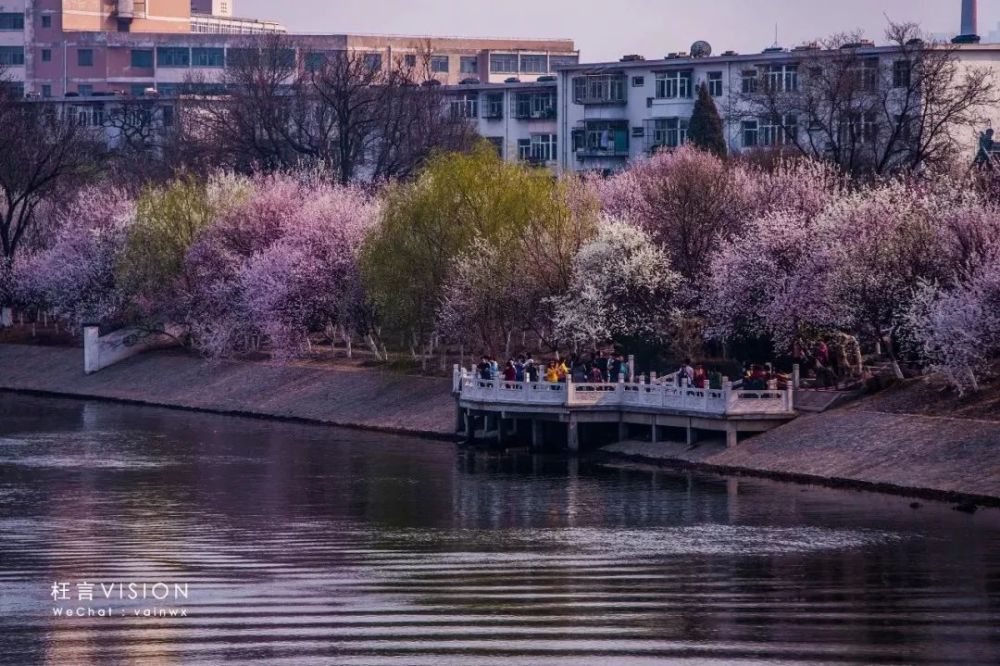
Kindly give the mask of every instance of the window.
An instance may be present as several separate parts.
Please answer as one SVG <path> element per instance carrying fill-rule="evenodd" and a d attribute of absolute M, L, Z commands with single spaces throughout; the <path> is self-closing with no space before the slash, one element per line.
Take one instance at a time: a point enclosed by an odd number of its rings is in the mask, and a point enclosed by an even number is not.
<path fill-rule="evenodd" d="M 142 83 L 138 84 L 132 84 L 130 88 L 131 95 L 134 97 L 141 97 L 145 95 L 145 91 L 147 87 L 151 86 L 153 84 L 145 84 Z"/>
<path fill-rule="evenodd" d="M 43 15 L 41 18 L 41 28 L 52 28 L 52 19 L 51 15 Z"/>
<path fill-rule="evenodd" d="M 631 80 L 632 82 L 632 87 L 644 87 L 645 83 L 644 76 L 633 76 Z"/>
<path fill-rule="evenodd" d="M 5 46 L 0 46 L 0 65 L 17 66 L 24 65 L 24 51 L 23 47 Z"/>
<path fill-rule="evenodd" d="M 183 47 L 157 47 L 157 64 L 159 67 L 172 68 L 185 68 L 190 66 L 191 62 L 191 54 L 190 49 Z"/>
<path fill-rule="evenodd" d="M 41 87 L 41 94 L 43 98 L 52 98 L 52 86 L 48 84 L 43 84 Z"/>
<path fill-rule="evenodd" d="M 498 119 L 503 118 L 503 102 L 504 98 L 502 93 L 491 93 L 486 96 L 483 118 L 494 119 Z"/>
<path fill-rule="evenodd" d="M 849 113 L 846 122 L 842 122 L 840 128 L 840 139 L 842 143 L 851 144 L 873 143 L 877 138 L 878 134 L 877 119 L 877 113 L 873 111 L 862 113 Z"/>
<path fill-rule="evenodd" d="M 328 61 L 326 53 L 320 52 L 309 52 L 305 54 L 304 63 L 304 67 L 307 72 L 315 73 L 324 69 Z"/>
<path fill-rule="evenodd" d="M 433 73 L 448 73 L 449 69 L 449 58 L 445 55 L 438 55 L 430 57 L 430 68 Z"/>
<path fill-rule="evenodd" d="M 674 148 L 684 145 L 687 141 L 689 119 L 673 117 L 656 119 L 652 120 L 652 135 L 651 147 L 657 147 L 662 146 Z"/>
<path fill-rule="evenodd" d="M 417 56 L 414 54 L 405 54 L 404 57 L 404 66 L 411 68 L 416 67 L 417 63 Z"/>
<path fill-rule="evenodd" d="M 741 73 L 741 90 L 743 94 L 755 94 L 758 90 L 758 73 L 754 70 L 746 70 Z"/>
<path fill-rule="evenodd" d="M 516 54 L 490 54 L 490 73 L 517 73 L 518 59 Z"/>
<path fill-rule="evenodd" d="M 460 73 L 465 74 L 478 74 L 478 58 L 474 56 L 460 56 Z"/>
<path fill-rule="evenodd" d="M 364 56 L 364 63 L 367 68 L 372 71 L 377 71 L 382 69 L 382 57 L 380 53 L 366 53 Z"/>
<path fill-rule="evenodd" d="M 678 71 L 676 72 L 657 73 L 656 78 L 656 98 L 689 98 L 691 95 L 691 71 Z"/>
<path fill-rule="evenodd" d="M 548 162 L 553 161 L 557 158 L 556 149 L 557 136 L 554 134 L 532 134 L 530 141 L 530 157 L 532 161 L 543 162 Z"/>
<path fill-rule="evenodd" d="M 522 55 L 520 59 L 520 71 L 525 73 L 542 74 L 548 72 L 547 56 L 543 55 Z"/>
<path fill-rule="evenodd" d="M 93 86 L 88 84 L 79 84 L 78 87 L 78 92 L 80 96 L 87 97 L 93 95 Z"/>
<path fill-rule="evenodd" d="M 901 60 L 893 62 L 893 88 L 909 88 L 911 85 L 911 63 L 907 60 Z"/>
<path fill-rule="evenodd" d="M 645 128 L 641 126 L 635 126 L 631 128 L 631 136 L 634 138 L 641 138 L 645 136 Z"/>
<path fill-rule="evenodd" d="M 560 55 L 549 55 L 549 63 L 550 71 L 554 71 L 559 67 L 571 66 L 578 64 L 579 60 L 578 56 Z"/>
<path fill-rule="evenodd" d="M 0 31 L 20 31 L 24 29 L 24 15 L 22 11 L 17 13 L 0 13 Z"/>
<path fill-rule="evenodd" d="M 149 69 L 153 68 L 153 51 L 150 49 L 131 49 L 131 67 L 136 68 L 144 68 Z"/>
<path fill-rule="evenodd" d="M 81 67 L 89 67 L 93 66 L 94 60 L 94 53 L 92 49 L 78 49 L 77 54 L 77 64 Z"/>
<path fill-rule="evenodd" d="M 759 124 L 757 120 L 753 119 L 754 120 L 746 120 L 742 121 L 741 125 L 742 145 L 746 148 L 752 148 L 758 146 L 759 142 Z"/>
<path fill-rule="evenodd" d="M 589 75 L 574 77 L 573 84 L 574 102 L 580 104 L 610 104 L 627 103 L 626 93 L 627 78 L 623 75 Z"/>
<path fill-rule="evenodd" d="M 52 53 L 51 49 L 41 49 L 41 58 L 42 62 L 51 62 L 52 58 Z"/>
<path fill-rule="evenodd" d="M 771 65 L 766 68 L 766 84 L 769 90 L 776 92 L 794 92 L 798 90 L 798 69 L 797 65 Z"/>
<path fill-rule="evenodd" d="M 209 67 L 222 68 L 225 64 L 224 48 L 194 47 L 191 53 L 191 59 L 193 67 Z"/>
<path fill-rule="evenodd" d="M 514 99 L 514 117 L 520 119 L 535 119 L 554 118 L 556 104 L 554 91 L 546 93 L 518 93 Z"/>
<path fill-rule="evenodd" d="M 452 117 L 470 119 L 478 117 L 478 93 L 467 93 L 451 100 L 450 106 Z"/>
<path fill-rule="evenodd" d="M 866 58 L 853 66 L 851 73 L 856 84 L 861 90 L 872 91 L 877 88 L 878 74 L 878 62 L 877 58 Z"/>
<path fill-rule="evenodd" d="M 713 97 L 721 97 L 723 93 L 723 72 L 709 72 L 707 78 L 708 93 Z"/>
<path fill-rule="evenodd" d="M 797 136 L 797 116 L 790 114 L 781 115 L 777 114 L 765 118 L 759 126 L 759 145 L 768 146 L 777 146 L 793 142 Z"/>
<path fill-rule="evenodd" d="M 530 159 L 531 153 L 531 145 L 532 143 L 531 139 L 518 139 L 518 159 L 522 161 L 526 161 Z"/>
<path fill-rule="evenodd" d="M 21 82 L 9 82 L 4 84 L 0 84 L 0 88 L 6 91 L 11 98 L 17 99 L 25 97 L 25 85 Z"/>

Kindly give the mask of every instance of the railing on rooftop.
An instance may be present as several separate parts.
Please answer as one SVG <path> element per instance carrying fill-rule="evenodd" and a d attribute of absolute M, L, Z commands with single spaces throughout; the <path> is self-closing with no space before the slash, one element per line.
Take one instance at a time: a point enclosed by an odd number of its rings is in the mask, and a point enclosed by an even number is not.
<path fill-rule="evenodd" d="M 786 416 L 795 412 L 792 389 L 779 389 L 774 383 L 771 388 L 760 390 L 735 389 L 728 380 L 718 389 L 681 386 L 672 381 L 599 383 L 508 381 L 501 379 L 485 379 L 478 377 L 475 371 L 455 366 L 453 380 L 453 391 L 463 400 L 511 406 L 544 406 L 573 408 L 606 407 L 621 409 L 637 408 L 703 414 L 707 416 Z"/>

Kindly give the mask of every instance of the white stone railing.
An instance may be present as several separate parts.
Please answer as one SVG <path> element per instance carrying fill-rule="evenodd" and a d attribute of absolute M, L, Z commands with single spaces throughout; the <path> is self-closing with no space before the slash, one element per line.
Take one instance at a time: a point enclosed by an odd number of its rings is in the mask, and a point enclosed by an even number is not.
<path fill-rule="evenodd" d="M 464 400 L 515 406 L 533 406 L 647 408 L 689 412 L 716 416 L 757 415 L 787 415 L 794 411 L 793 389 L 739 390 L 726 381 L 721 389 L 705 389 L 687 386 L 679 386 L 669 382 L 655 383 L 636 382 L 602 383 L 553 383 L 479 378 L 474 370 L 463 369 L 455 366 L 453 378 L 453 392 Z"/>

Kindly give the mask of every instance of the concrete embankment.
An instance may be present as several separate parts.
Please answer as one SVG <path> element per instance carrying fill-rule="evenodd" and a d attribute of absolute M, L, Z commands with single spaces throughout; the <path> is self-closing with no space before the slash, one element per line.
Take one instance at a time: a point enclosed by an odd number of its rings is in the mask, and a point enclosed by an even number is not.
<path fill-rule="evenodd" d="M 875 411 L 871 403 L 862 401 L 853 405 L 820 414 L 807 415 L 774 430 L 744 441 L 738 447 L 729 449 L 717 442 L 709 442 L 690 448 L 683 444 L 652 445 L 646 442 L 626 442 L 604 448 L 606 452 L 624 458 L 649 462 L 679 463 L 724 472 L 746 472 L 780 479 L 857 487 L 937 498 L 976 502 L 1000 506 L 1000 421 L 961 419 Z"/>
<path fill-rule="evenodd" d="M 81 349 L 0 344 L 0 389 L 66 396 L 105 399 L 239 415 L 300 420 L 335 425 L 443 437 L 453 436 L 455 415 L 449 380 L 408 376 L 368 369 L 254 362 L 209 362 L 176 350 L 140 355 L 90 376 L 83 374 Z M 789 480 L 862 487 L 871 489 L 1000 505 L 1000 417 L 975 419 L 900 413 L 877 397 L 824 413 L 806 416 L 727 450 L 722 443 L 706 441 L 691 449 L 686 444 L 627 442 L 603 449 L 614 457 L 655 463 L 693 465 L 717 471 L 748 473 Z"/>
<path fill-rule="evenodd" d="M 140 355 L 91 375 L 84 375 L 82 350 L 20 345 L 0 345 L 0 389 L 56 395 L 104 399 L 239 415 L 289 419 L 394 432 L 404 432 L 439 437 L 454 435 L 454 405 L 450 380 L 409 376 L 352 367 L 327 368 L 304 365 L 233 361 L 209 362 L 177 350 Z"/>

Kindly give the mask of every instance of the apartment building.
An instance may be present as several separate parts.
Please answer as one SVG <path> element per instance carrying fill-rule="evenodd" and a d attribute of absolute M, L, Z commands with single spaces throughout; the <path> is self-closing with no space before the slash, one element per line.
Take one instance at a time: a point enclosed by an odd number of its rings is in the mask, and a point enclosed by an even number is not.
<path fill-rule="evenodd" d="M 520 161 L 556 168 L 558 160 L 557 84 L 554 75 L 535 82 L 515 82 L 495 84 L 468 83 L 446 88 L 447 110 L 453 117 L 465 119 L 473 123 L 478 133 L 493 144 L 502 158 L 509 161 Z"/>
<path fill-rule="evenodd" d="M 229 57 L 247 46 L 248 34 L 285 31 L 278 23 L 233 17 L 233 0 L 8 0 L 0 3 L 0 63 L 15 86 L 26 95 L 45 98 L 100 95 L 139 95 L 153 88 L 161 94 L 171 94 L 182 82 L 195 78 L 208 83 L 220 76 Z M 295 35 L 287 36 L 298 63 L 305 63 L 313 55 L 337 50 L 361 53 L 376 67 L 387 67 L 399 60 L 414 64 L 428 60 L 429 76 L 446 85 L 469 79 L 496 83 L 513 77 L 527 82 L 553 73 L 558 67 L 576 64 L 580 58 L 571 39 L 482 39 L 441 37 L 358 35 Z"/>
<path fill-rule="evenodd" d="M 810 45 L 787 49 L 773 47 L 754 54 L 724 53 L 718 57 L 696 52 L 708 45 L 696 45 L 694 54 L 680 53 L 649 61 L 637 56 L 627 56 L 618 62 L 579 65 L 562 68 L 558 74 L 560 169 L 610 171 L 622 169 L 626 163 L 658 150 L 675 148 L 687 142 L 688 128 L 699 86 L 706 85 L 723 119 L 725 138 L 731 153 L 776 146 L 789 140 L 789 135 L 814 131 L 803 117 L 760 115 L 748 101 L 756 92 L 766 88 L 794 95 L 799 89 L 801 77 L 810 75 L 805 65 L 834 52 L 823 52 Z M 892 46 L 878 46 L 866 42 L 850 46 L 873 85 L 903 86 L 900 50 Z M 986 66 L 996 70 L 996 81 L 1000 82 L 1000 44 L 956 43 L 956 56 L 959 67 Z M 976 140 L 974 131 L 960 137 L 971 148 Z M 982 110 L 995 121 L 1000 122 L 998 108 Z M 861 117 L 859 123 L 877 122 Z"/>

